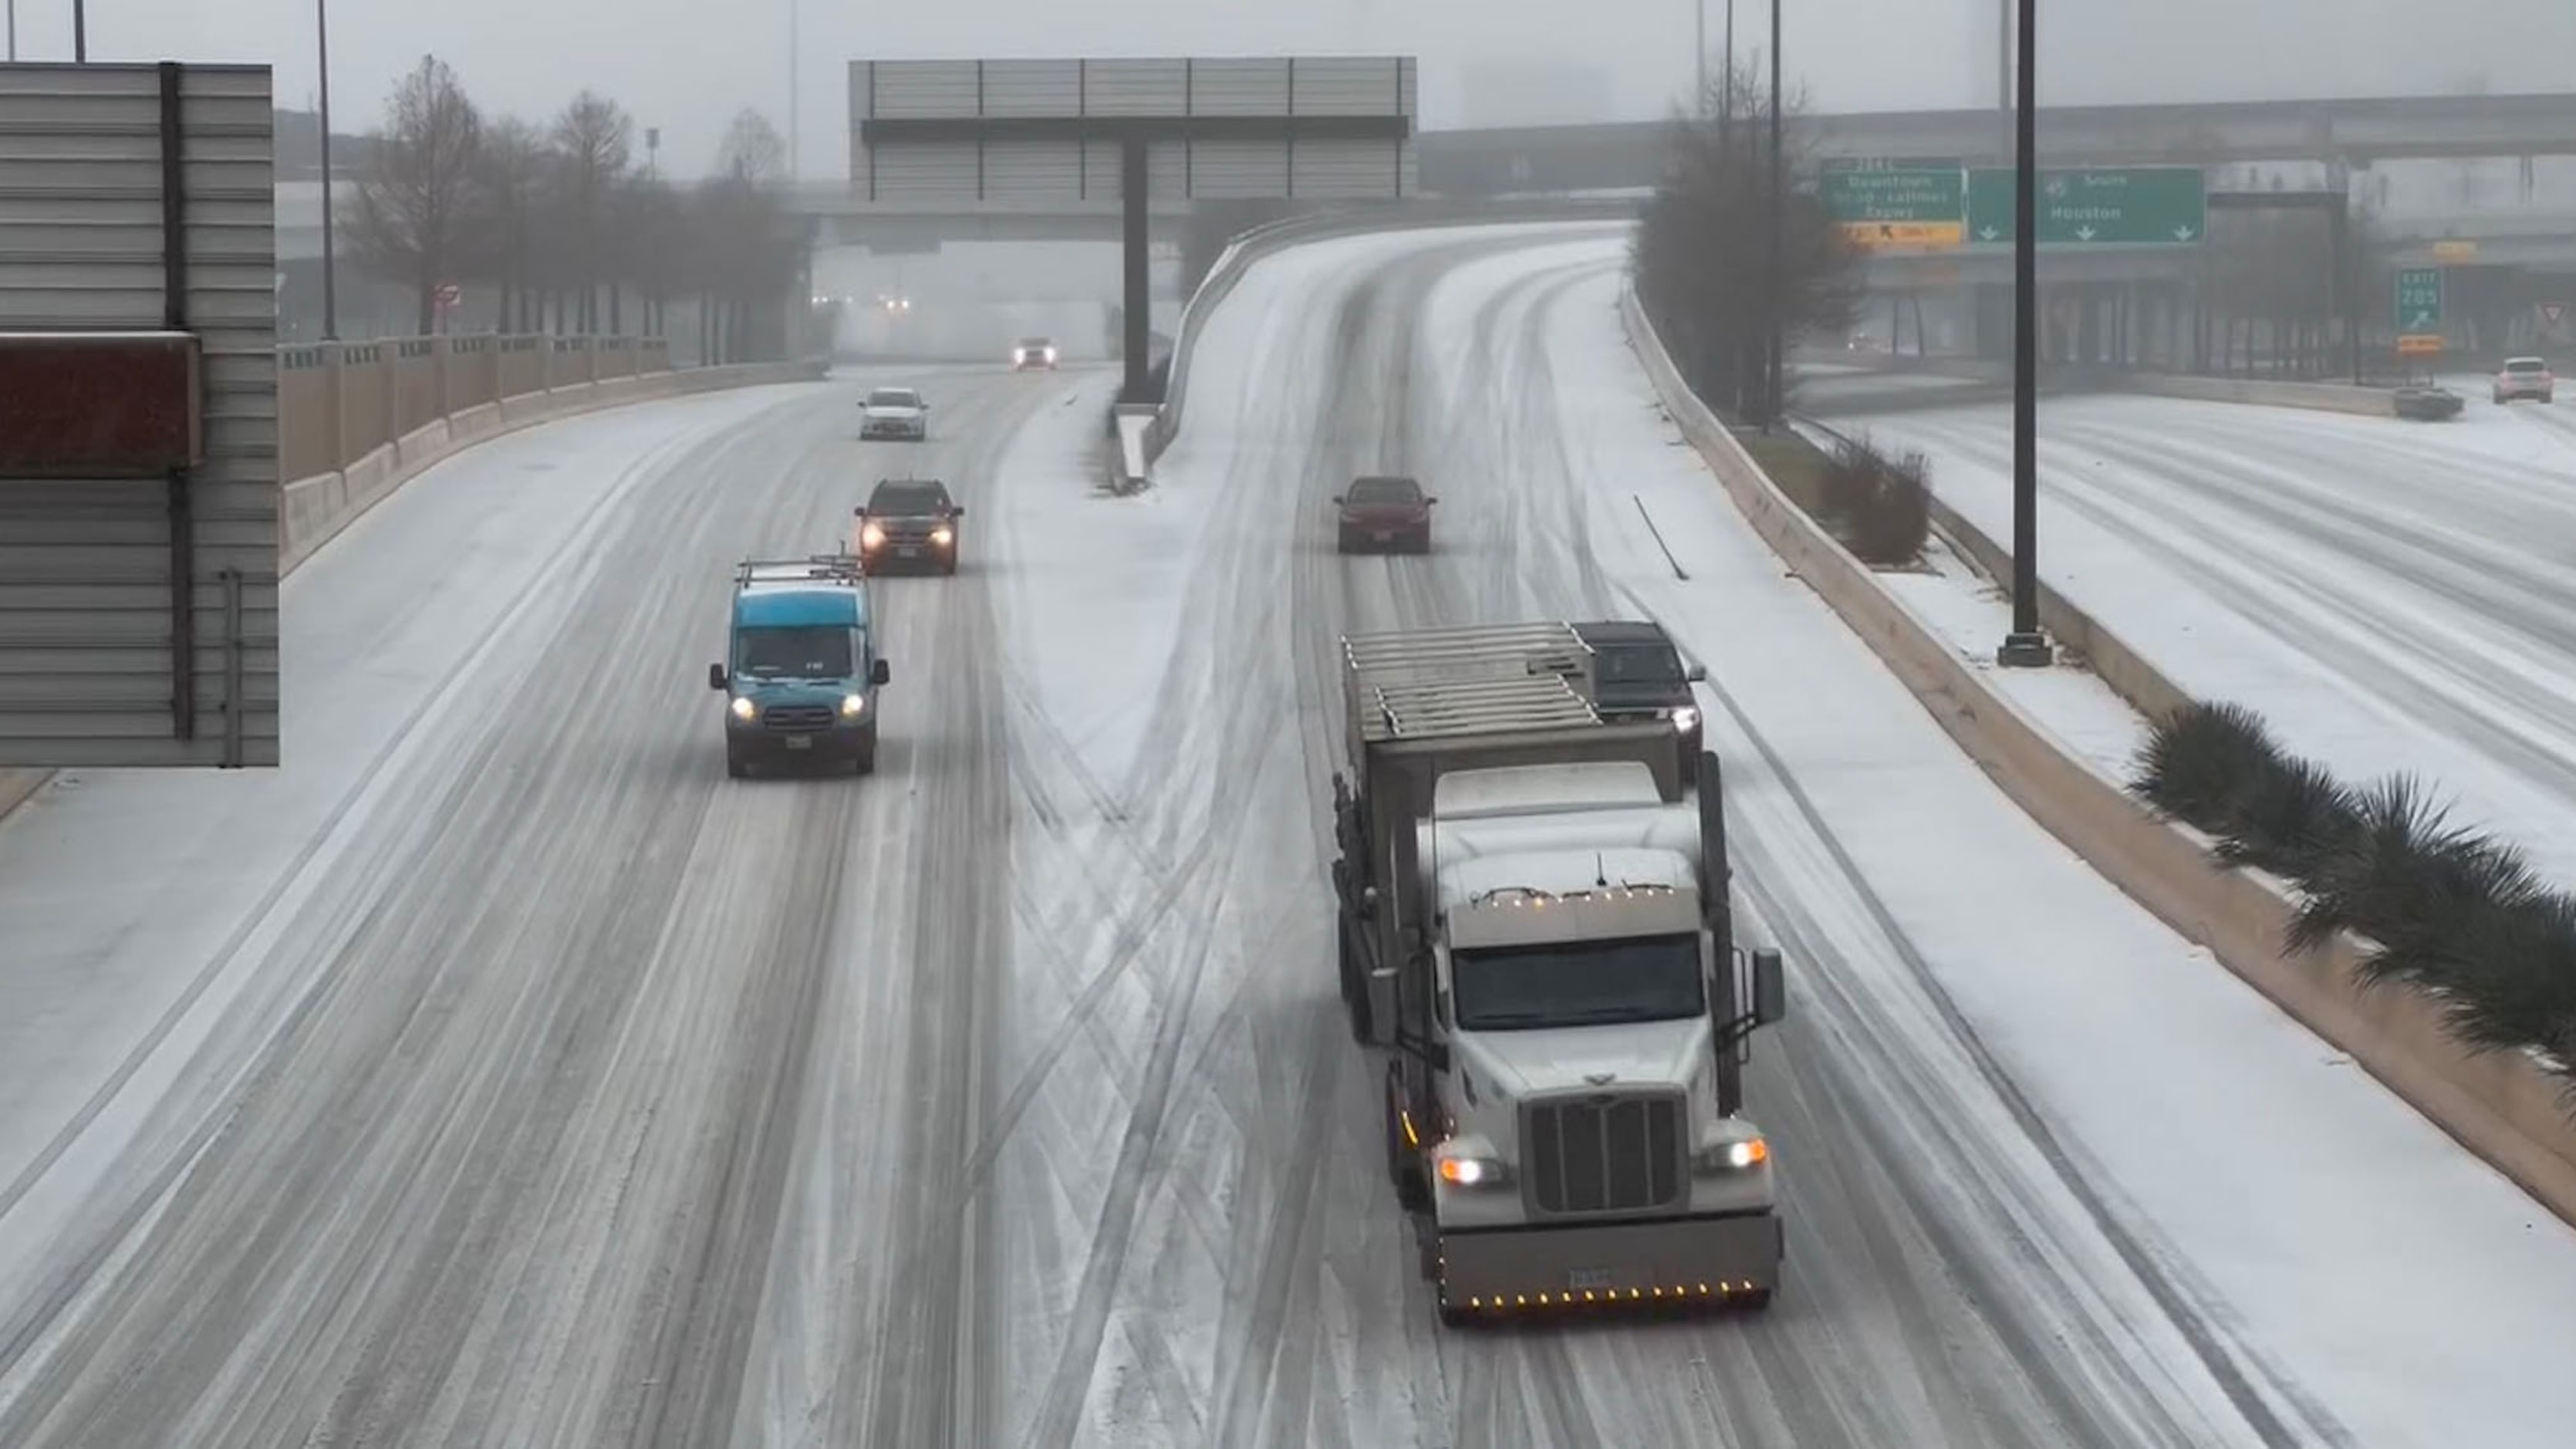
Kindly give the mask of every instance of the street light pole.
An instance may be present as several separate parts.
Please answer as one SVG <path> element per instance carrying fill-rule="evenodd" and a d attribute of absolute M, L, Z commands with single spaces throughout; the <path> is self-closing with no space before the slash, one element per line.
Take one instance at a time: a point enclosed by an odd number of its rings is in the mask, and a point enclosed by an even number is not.
<path fill-rule="evenodd" d="M 1770 224 L 1768 228 L 1769 327 L 1765 428 L 1782 423 L 1784 408 L 1785 319 L 1782 292 L 1783 270 L 1783 231 L 1785 224 L 1785 181 L 1782 104 L 1782 0 L 1771 0 L 1771 24 L 1769 97 L 1770 191 Z"/>
<path fill-rule="evenodd" d="M 1707 0 L 1694 0 L 1695 21 L 1694 68 L 1695 85 L 1692 109 L 1692 115 L 1706 120 L 1709 109 L 1709 92 L 1706 73 L 1707 45 Z"/>
<path fill-rule="evenodd" d="M 2054 657 L 2037 619 L 2037 465 L 2036 388 L 2038 307 L 2036 293 L 2036 0 L 2020 0 L 2016 127 L 2015 338 L 2013 627 L 1998 651 L 1998 664 L 2009 667 L 2046 667 Z"/>
<path fill-rule="evenodd" d="M 73 0 L 73 10 L 75 53 L 75 62 L 86 63 L 86 41 L 85 0 Z"/>
<path fill-rule="evenodd" d="M 322 215 L 323 341 L 337 342 L 334 212 L 330 142 L 331 134 L 328 75 L 327 0 L 315 0 L 319 81 L 318 117 Z"/>
<path fill-rule="evenodd" d="M 788 152 L 788 180 L 792 183 L 800 179 L 799 158 L 799 144 L 801 136 L 801 107 L 799 97 L 799 71 L 798 56 L 800 9 L 799 0 L 788 0 Z"/>

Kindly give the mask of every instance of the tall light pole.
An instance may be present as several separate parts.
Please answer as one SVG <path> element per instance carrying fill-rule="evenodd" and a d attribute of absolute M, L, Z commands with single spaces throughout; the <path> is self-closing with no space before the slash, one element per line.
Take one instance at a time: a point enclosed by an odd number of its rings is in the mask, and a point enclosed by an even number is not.
<path fill-rule="evenodd" d="M 1721 128 L 1731 124 L 1735 52 L 1734 38 L 1735 28 L 1735 0 L 1727 0 L 1725 5 L 1720 114 Z"/>
<path fill-rule="evenodd" d="M 334 208 L 332 178 L 327 35 L 327 0 L 315 0 L 319 81 L 318 118 L 322 216 L 323 341 L 337 341 L 334 236 Z"/>
<path fill-rule="evenodd" d="M 2040 629 L 2037 613 L 2037 531 L 2036 384 L 2038 307 L 2036 293 L 2036 0 L 2020 0 L 2016 124 L 2015 333 L 2013 627 L 1998 651 L 1998 664 L 2009 667 L 2044 667 L 2053 662 L 2053 652 Z"/>
<path fill-rule="evenodd" d="M 85 0 L 73 0 L 73 11 L 75 54 L 75 62 L 86 63 L 86 41 Z"/>
<path fill-rule="evenodd" d="M 1765 430 L 1782 422 L 1785 400 L 1783 380 L 1785 349 L 1785 321 L 1782 295 L 1783 231 L 1785 224 L 1785 177 L 1782 106 L 1782 0 L 1771 0 L 1771 23 L 1769 107 L 1770 177 L 1770 224 L 1768 228 L 1769 327 Z"/>
<path fill-rule="evenodd" d="M 788 0 L 788 180 L 792 186 L 800 177 L 799 146 L 801 131 L 801 108 L 799 98 L 799 71 L 798 54 L 800 9 L 799 0 Z"/>
<path fill-rule="evenodd" d="M 1709 98 L 1706 71 L 1707 47 L 1707 0 L 1694 0 L 1695 22 L 1694 66 L 1695 86 L 1691 114 L 1704 120 L 1708 116 Z"/>

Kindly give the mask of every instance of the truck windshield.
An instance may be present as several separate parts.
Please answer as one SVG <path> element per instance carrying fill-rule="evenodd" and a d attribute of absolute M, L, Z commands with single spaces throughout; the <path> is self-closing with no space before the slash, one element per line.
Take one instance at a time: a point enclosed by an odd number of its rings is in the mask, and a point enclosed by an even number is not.
<path fill-rule="evenodd" d="M 1679 1019 L 1699 1015 L 1704 1009 L 1699 942 L 1695 934 L 1553 943 L 1459 951 L 1452 960 L 1457 1027 L 1473 1031 L 1542 1029 Z"/>
<path fill-rule="evenodd" d="M 765 626 L 741 629 L 738 636 L 736 674 L 755 678 L 844 679 L 852 677 L 852 641 L 848 628 L 832 626 Z"/>

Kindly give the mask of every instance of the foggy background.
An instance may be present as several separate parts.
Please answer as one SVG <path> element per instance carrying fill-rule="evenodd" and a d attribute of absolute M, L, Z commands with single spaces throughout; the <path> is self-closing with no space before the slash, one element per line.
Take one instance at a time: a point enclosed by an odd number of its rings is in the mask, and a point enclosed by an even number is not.
<path fill-rule="evenodd" d="M 953 0 L 916 4 L 799 2 L 799 172 L 810 179 L 846 175 L 846 61 L 870 57 L 1367 52 L 1419 55 L 1426 127 L 1658 118 L 1688 95 L 1693 61 L 1691 0 L 1596 0 L 1579 6 L 1524 0 L 1074 0 Z M 2576 83 L 2576 0 L 2044 0 L 2043 104 L 2565 90 Z M 584 84 L 611 96 L 663 136 L 662 165 L 677 175 L 702 174 L 730 115 L 753 105 L 787 123 L 789 0 L 438 0 L 337 0 L 331 11 L 335 130 L 371 130 L 397 74 L 431 50 L 450 62 L 486 110 L 549 116 Z M 1824 110 L 1880 110 L 1993 104 L 1998 11 L 1994 0 L 1786 0 L 1784 68 Z M 312 0 L 90 0 L 92 58 L 263 61 L 275 66 L 278 104 L 306 107 L 316 79 Z M 18 0 L 21 59 L 70 58 L 70 0 Z M 1738 0 L 1739 48 L 1761 46 L 1766 0 Z M 1706 0 L 1714 49 L 1725 0 Z"/>

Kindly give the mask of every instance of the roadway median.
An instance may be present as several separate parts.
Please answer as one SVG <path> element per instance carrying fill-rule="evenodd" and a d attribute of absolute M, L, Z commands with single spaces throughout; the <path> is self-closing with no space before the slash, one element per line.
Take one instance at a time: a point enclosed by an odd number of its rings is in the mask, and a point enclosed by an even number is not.
<path fill-rule="evenodd" d="M 1787 496 L 1685 384 L 1630 291 L 1621 300 L 1628 333 L 1664 407 L 1771 549 L 1863 639 L 1972 759 L 2020 806 L 2118 887 L 2351 1059 L 2562 1219 L 2576 1225 L 2576 1122 L 2568 1117 L 2565 1082 L 2527 1052 L 2477 1049 L 2453 1038 L 2440 997 L 2395 986 L 2371 987 L 2364 970 L 2371 943 L 2339 933 L 2311 952 L 2288 949 L 2298 902 L 2285 882 L 2260 870 L 2218 864 L 2214 837 L 2158 813 L 1997 689 L 1945 639 Z M 2166 718 L 2189 697 L 2142 657 L 2054 592 L 2042 592 L 2041 621 L 2061 640 L 2078 641 L 2104 680 L 2149 718 Z M 2009 555 L 1953 511 L 1936 507 L 1935 522 L 1967 554 L 1992 569 Z"/>

